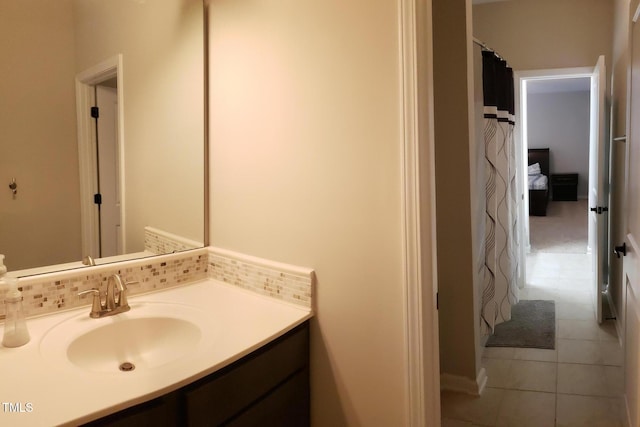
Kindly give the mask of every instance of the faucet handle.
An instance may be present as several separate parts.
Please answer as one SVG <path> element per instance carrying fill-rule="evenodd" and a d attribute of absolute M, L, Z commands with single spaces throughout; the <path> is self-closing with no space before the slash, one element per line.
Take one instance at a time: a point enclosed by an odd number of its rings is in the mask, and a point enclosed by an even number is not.
<path fill-rule="evenodd" d="M 118 304 L 121 308 L 122 307 L 128 306 L 128 301 L 127 297 L 128 289 L 128 285 L 137 284 L 140 282 L 136 281 L 130 281 L 128 282 L 124 282 L 123 284 L 123 288 L 119 294 L 118 299 Z"/>
<path fill-rule="evenodd" d="M 92 308 L 90 313 L 90 317 L 95 318 L 99 317 L 102 310 L 101 298 L 100 291 L 95 288 L 83 291 L 82 291 L 77 294 L 79 296 L 91 293 L 93 294 Z"/>

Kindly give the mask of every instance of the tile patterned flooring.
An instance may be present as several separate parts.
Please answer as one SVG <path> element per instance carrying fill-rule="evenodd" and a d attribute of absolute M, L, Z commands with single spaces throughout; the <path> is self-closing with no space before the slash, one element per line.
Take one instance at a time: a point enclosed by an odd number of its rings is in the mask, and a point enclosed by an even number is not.
<path fill-rule="evenodd" d="M 538 252 L 529 255 L 527 261 L 527 285 L 520 293 L 520 299 L 553 299 L 556 304 L 556 350 L 501 348 L 485 348 L 482 361 L 488 376 L 487 387 L 480 398 L 446 391 L 441 392 L 442 427 L 482 426 L 553 427 L 584 427 L 588 426 L 623 427 L 623 356 L 613 320 L 597 325 L 592 298 L 590 257 L 584 254 Z"/>

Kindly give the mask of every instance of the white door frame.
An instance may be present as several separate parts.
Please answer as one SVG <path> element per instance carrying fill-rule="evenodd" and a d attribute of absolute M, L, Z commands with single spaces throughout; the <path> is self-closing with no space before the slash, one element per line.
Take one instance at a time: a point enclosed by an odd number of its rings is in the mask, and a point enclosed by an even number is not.
<path fill-rule="evenodd" d="M 521 227 L 523 238 L 523 247 L 528 252 L 530 249 L 530 233 L 528 219 L 529 198 L 527 187 L 527 171 L 526 167 L 528 160 L 527 151 L 528 145 L 527 141 L 526 96 L 526 82 L 533 80 L 549 80 L 569 78 L 591 78 L 593 75 L 593 67 L 576 67 L 574 68 L 568 68 L 514 71 L 515 89 L 515 102 L 516 116 L 521 120 L 517 120 L 515 131 L 516 143 L 522 147 L 522 156 L 519 160 L 519 169 L 523 186 L 522 190 L 524 197 L 523 209 L 519 213 L 520 216 L 519 221 L 525 228 Z"/>
<path fill-rule="evenodd" d="M 597 67 L 579 67 L 573 68 L 520 71 L 514 73 L 516 91 L 516 114 L 521 118 L 522 126 L 516 130 L 516 136 L 518 143 L 522 148 L 522 153 L 520 174 L 525 184 L 527 181 L 527 150 L 528 146 L 527 135 L 526 90 L 526 82 L 536 80 L 551 80 L 569 78 L 590 78 L 591 93 L 593 93 L 593 80 L 597 73 Z M 598 124 L 598 117 L 594 117 L 594 99 L 590 100 L 590 130 L 589 163 L 589 192 L 591 196 L 592 174 L 597 174 L 596 180 L 600 180 L 598 164 L 593 164 L 594 150 L 598 150 L 598 135 L 594 135 L 594 124 Z M 525 203 L 522 204 L 524 209 L 519 212 L 522 226 L 520 228 L 524 237 L 524 245 L 530 251 L 530 233 L 528 219 L 528 191 L 523 190 Z M 602 308 L 600 286 L 600 277 L 601 271 L 599 266 L 595 264 L 594 281 L 598 284 L 594 296 L 597 300 L 595 308 L 599 323 L 601 322 Z M 591 248 L 600 230 L 593 226 L 591 217 L 589 217 L 588 239 L 589 245 L 586 253 L 593 251 L 594 258 L 598 254 L 599 248 Z M 525 266 L 526 255 L 524 252 L 521 256 L 521 260 Z M 602 94 L 605 90 L 604 86 L 601 90 L 600 96 L 607 96 Z M 604 133 L 605 129 L 599 129 L 598 133 Z M 606 240 L 606 236 L 599 237 Z M 602 200 L 602 195 L 597 196 Z M 602 264 L 601 259 L 597 264 Z M 597 200 L 596 205 L 601 204 Z M 599 242 L 600 246 L 604 242 Z"/>
<path fill-rule="evenodd" d="M 622 313 L 623 325 L 618 326 L 618 320 L 616 324 L 618 331 L 622 330 L 622 338 L 625 360 L 623 365 L 625 380 L 624 391 L 625 413 L 625 425 L 632 426 L 640 420 L 640 387 L 638 382 L 639 360 L 638 352 L 640 337 L 638 311 L 638 281 L 640 280 L 638 255 L 640 251 L 640 244 L 629 229 L 629 198 L 632 191 L 638 191 L 632 187 L 630 170 L 632 158 L 631 144 L 635 137 L 632 126 L 633 108 L 640 108 L 633 105 L 634 57 L 634 31 L 638 31 L 636 26 L 640 17 L 640 4 L 638 4 L 629 25 L 627 53 L 628 54 L 626 120 L 625 173 L 623 200 L 622 204 L 623 216 L 624 244 L 627 244 L 627 254 L 623 259 L 622 278 L 621 283 L 622 305 L 620 309 Z"/>
<path fill-rule="evenodd" d="M 608 245 L 607 241 L 608 217 L 608 211 L 595 212 L 591 213 L 591 209 L 603 207 L 608 207 L 609 197 L 607 186 L 608 182 L 608 136 L 606 86 L 606 71 L 605 56 L 600 55 L 596 64 L 591 81 L 590 122 L 589 177 L 589 198 L 590 202 L 589 225 L 589 239 L 592 256 L 593 283 L 595 288 L 594 301 L 598 323 L 603 323 L 603 303 L 602 299 L 604 290 L 603 286 L 608 280 L 604 277 L 609 268 Z M 597 89 L 597 97 L 593 96 Z"/>
<path fill-rule="evenodd" d="M 124 157 L 124 103 L 123 62 L 122 55 L 118 54 L 78 74 L 75 79 L 76 93 L 77 130 L 80 182 L 80 203 L 82 254 L 97 257 L 99 253 L 99 240 L 98 236 L 99 224 L 98 212 L 94 203 L 93 198 L 97 191 L 96 138 L 95 120 L 90 116 L 90 108 L 95 105 L 95 96 L 94 85 L 113 78 L 117 78 L 118 113 L 118 139 L 120 146 L 120 186 L 122 219 L 121 224 L 121 234 L 125 236 L 126 226 L 125 212 Z M 123 243 L 123 253 L 126 253 L 125 241 L 121 239 Z"/>
<path fill-rule="evenodd" d="M 119 166 L 120 168 L 119 144 L 117 140 L 117 89 L 100 83 L 94 86 L 96 95 L 96 105 L 99 110 L 99 116 L 97 130 L 98 165 L 99 191 L 102 197 L 102 203 L 99 210 L 100 214 L 100 226 L 101 230 L 100 237 L 101 257 L 108 257 L 122 254 L 122 236 L 120 232 L 121 213 L 120 206 Z"/>
<path fill-rule="evenodd" d="M 400 0 L 399 5 L 400 32 L 402 55 L 400 62 L 402 77 L 402 116 L 403 120 L 402 173 L 403 254 L 404 272 L 403 285 L 404 291 L 405 377 L 407 426 L 440 426 L 440 389 L 439 344 L 437 301 L 437 282 L 435 234 L 435 152 L 433 120 L 433 65 L 431 0 Z"/>

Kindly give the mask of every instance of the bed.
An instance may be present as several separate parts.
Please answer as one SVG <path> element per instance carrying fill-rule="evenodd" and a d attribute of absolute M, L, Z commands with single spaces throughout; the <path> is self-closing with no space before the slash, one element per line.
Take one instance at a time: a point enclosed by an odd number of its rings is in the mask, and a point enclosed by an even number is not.
<path fill-rule="evenodd" d="M 529 193 L 529 215 L 536 216 L 546 216 L 547 206 L 549 198 L 549 148 L 541 149 L 528 149 L 528 171 Z"/>

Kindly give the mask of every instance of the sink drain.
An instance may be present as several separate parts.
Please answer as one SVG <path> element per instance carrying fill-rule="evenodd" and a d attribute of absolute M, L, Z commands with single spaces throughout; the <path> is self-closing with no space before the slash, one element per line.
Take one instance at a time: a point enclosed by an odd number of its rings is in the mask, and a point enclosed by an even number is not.
<path fill-rule="evenodd" d="M 135 365 L 132 363 L 128 362 L 124 362 L 119 366 L 119 370 L 125 372 L 127 372 L 131 371 L 135 369 Z"/>

